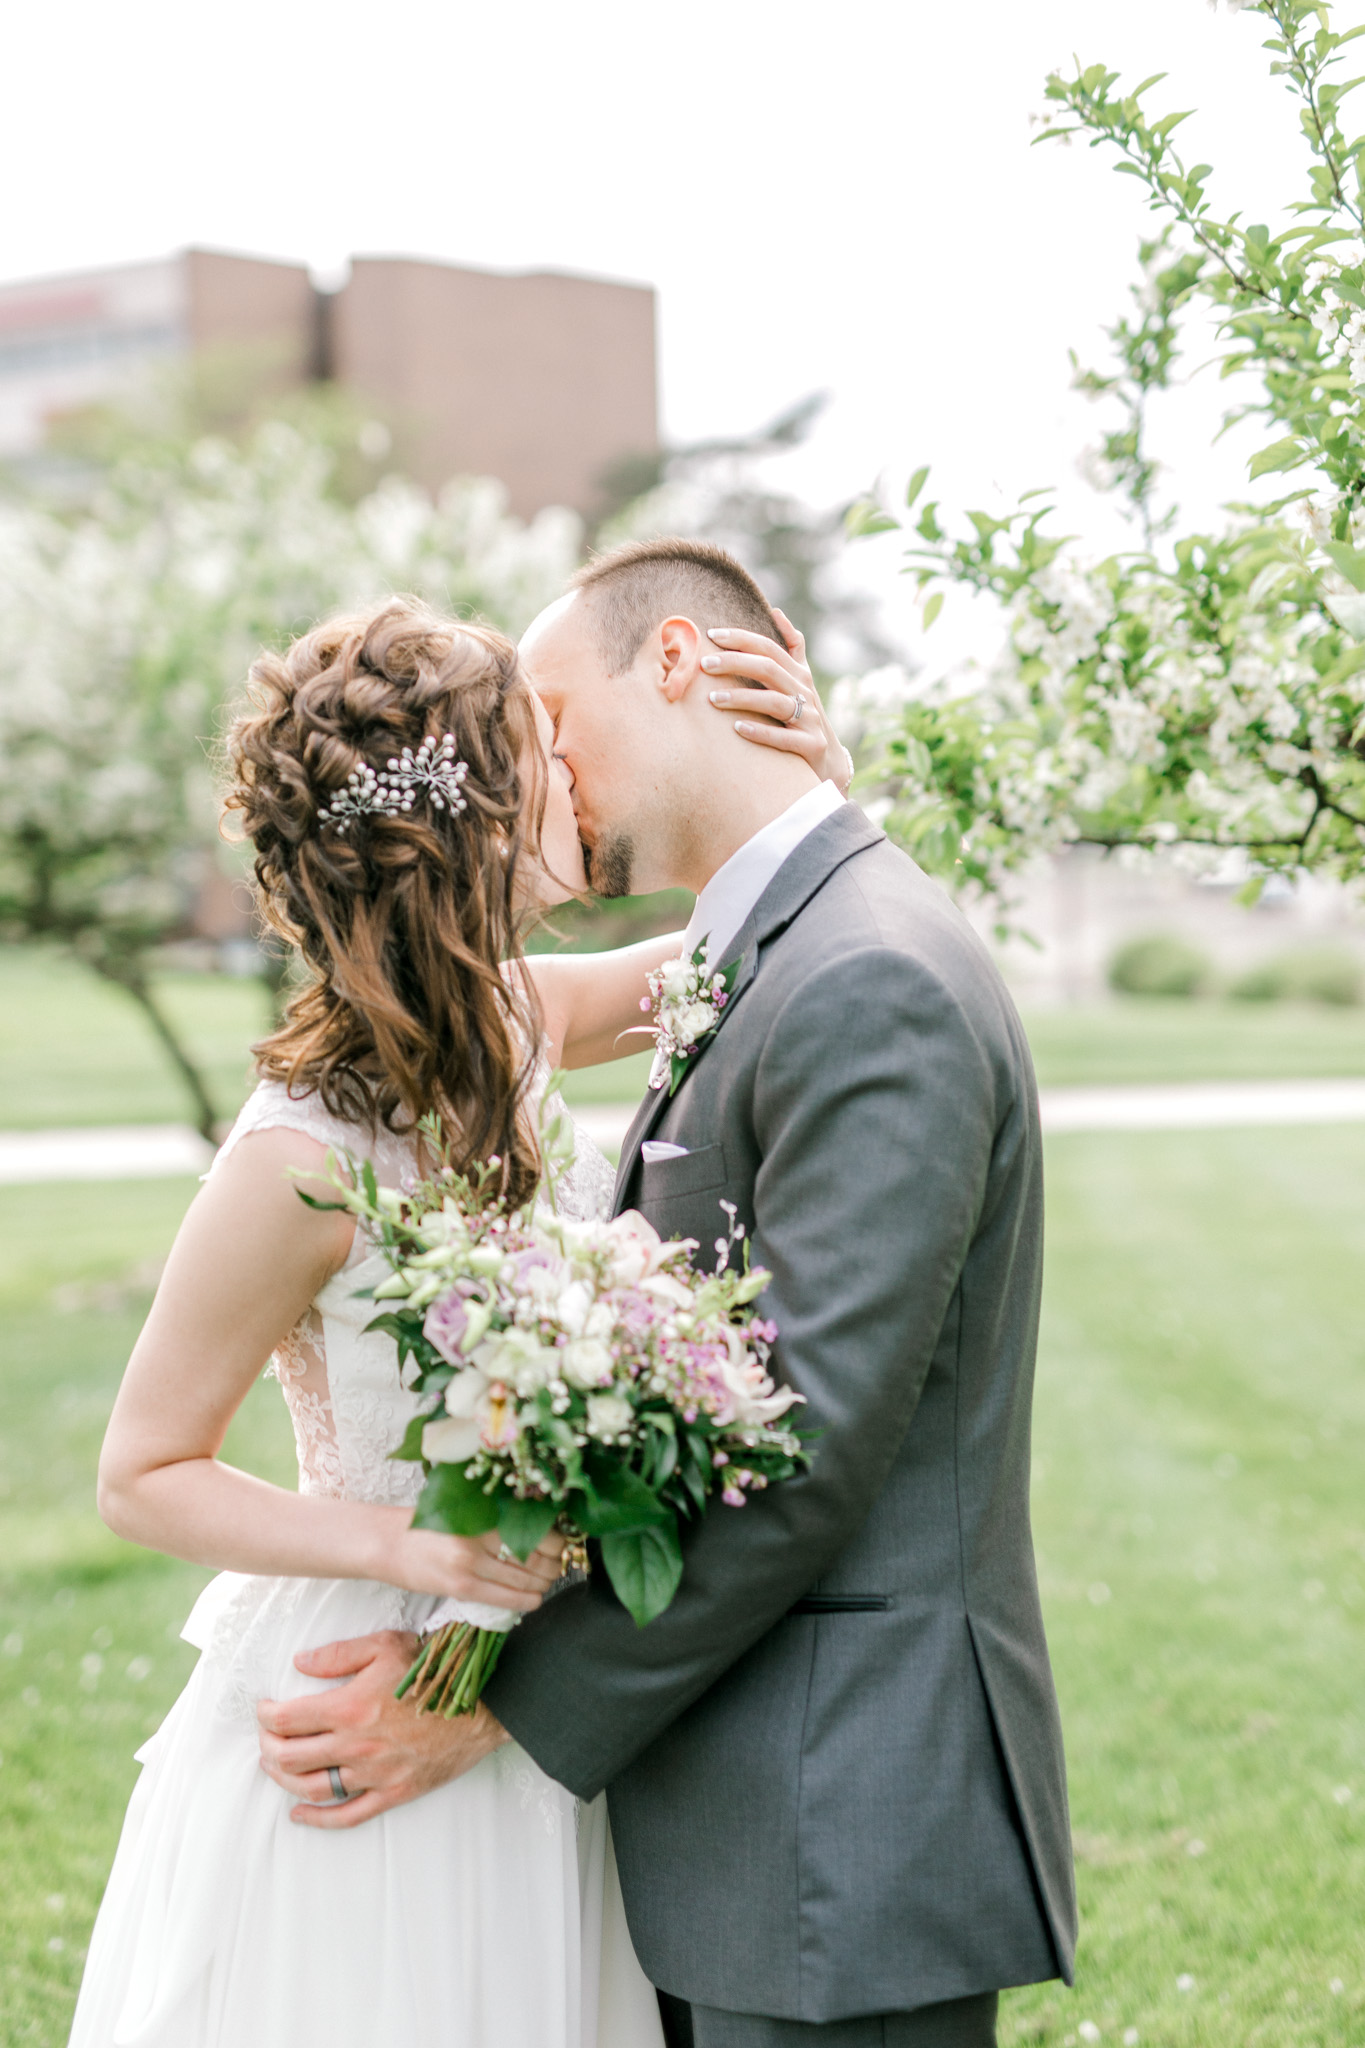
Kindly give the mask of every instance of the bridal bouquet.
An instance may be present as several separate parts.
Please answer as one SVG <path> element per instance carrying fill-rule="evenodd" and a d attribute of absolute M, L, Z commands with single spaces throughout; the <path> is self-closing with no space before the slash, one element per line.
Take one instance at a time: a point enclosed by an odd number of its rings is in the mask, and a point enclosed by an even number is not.
<path fill-rule="evenodd" d="M 802 1395 L 774 1385 L 766 1367 L 776 1330 L 752 1311 L 770 1276 L 748 1266 L 747 1245 L 729 1204 L 729 1235 L 716 1240 L 716 1270 L 700 1273 L 689 1263 L 695 1240 L 665 1241 L 634 1211 L 608 1221 L 569 1221 L 546 1203 L 511 1212 L 498 1197 L 497 1160 L 471 1174 L 442 1173 L 406 1192 L 379 1188 L 368 1162 L 332 1172 L 338 1205 L 353 1212 L 393 1270 L 372 1292 L 382 1311 L 369 1326 L 394 1336 L 404 1380 L 425 1402 L 393 1457 L 421 1462 L 426 1476 L 414 1524 L 463 1537 L 496 1530 L 507 1549 L 524 1560 L 553 1528 L 570 1538 L 566 1559 L 586 1569 L 586 1538 L 596 1539 L 606 1576 L 639 1626 L 666 1610 L 682 1578 L 679 1523 L 702 1512 L 714 1490 L 731 1508 L 809 1462 L 798 1437 L 783 1420 Z M 450 1714 L 473 1711 L 506 1634 L 460 1622 L 433 1634 L 404 1683 L 425 1707 Z M 426 1133 L 439 1153 L 439 1130 Z"/>

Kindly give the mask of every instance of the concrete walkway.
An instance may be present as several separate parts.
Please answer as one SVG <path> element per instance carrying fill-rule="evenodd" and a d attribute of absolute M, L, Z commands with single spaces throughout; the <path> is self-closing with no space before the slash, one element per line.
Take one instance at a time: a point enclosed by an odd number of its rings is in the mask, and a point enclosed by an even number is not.
<path fill-rule="evenodd" d="M 1045 1132 L 1167 1130 L 1268 1125 L 1365 1122 L 1365 1079 L 1201 1083 L 1054 1089 L 1041 1091 L 1042 1122 Z M 0 1184 L 171 1177 L 203 1174 L 212 1158 L 212 1148 L 188 1125 L 142 1125 L 24 1132 L 0 1131 Z M 615 1154 L 634 1115 L 634 1104 L 588 1106 L 576 1112 L 579 1122 L 603 1149 Z"/>

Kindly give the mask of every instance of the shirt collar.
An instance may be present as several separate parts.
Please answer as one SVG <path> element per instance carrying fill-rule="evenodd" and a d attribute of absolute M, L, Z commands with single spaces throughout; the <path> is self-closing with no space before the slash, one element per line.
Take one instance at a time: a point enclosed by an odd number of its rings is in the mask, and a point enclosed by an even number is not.
<path fill-rule="evenodd" d="M 844 806 L 845 800 L 830 781 L 821 781 L 745 842 L 712 876 L 699 894 L 684 935 L 682 952 L 689 957 L 703 939 L 707 941 L 706 965 L 711 968 L 723 963 L 723 954 L 776 874 L 796 847 L 826 818 Z"/>

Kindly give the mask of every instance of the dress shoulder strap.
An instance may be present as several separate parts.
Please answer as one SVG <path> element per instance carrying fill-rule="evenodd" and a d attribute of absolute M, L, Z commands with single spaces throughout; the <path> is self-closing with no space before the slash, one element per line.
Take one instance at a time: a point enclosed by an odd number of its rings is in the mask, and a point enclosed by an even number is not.
<path fill-rule="evenodd" d="M 362 1156 L 371 1156 L 375 1142 L 363 1127 L 331 1114 L 315 1092 L 292 1094 L 287 1083 L 267 1078 L 260 1081 L 242 1109 L 215 1158 L 211 1173 L 243 1137 L 253 1132 L 276 1128 L 295 1129 L 327 1146 Z"/>

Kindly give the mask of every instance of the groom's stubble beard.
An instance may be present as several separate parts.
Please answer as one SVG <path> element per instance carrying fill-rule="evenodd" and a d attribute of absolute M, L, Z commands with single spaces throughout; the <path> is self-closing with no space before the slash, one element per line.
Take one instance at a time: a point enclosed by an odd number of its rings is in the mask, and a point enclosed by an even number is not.
<path fill-rule="evenodd" d="M 636 855 L 634 840 L 628 831 L 618 828 L 607 830 L 600 835 L 595 846 L 590 847 L 584 842 L 584 859 L 589 889 L 600 898 L 613 899 L 631 895 Z"/>

